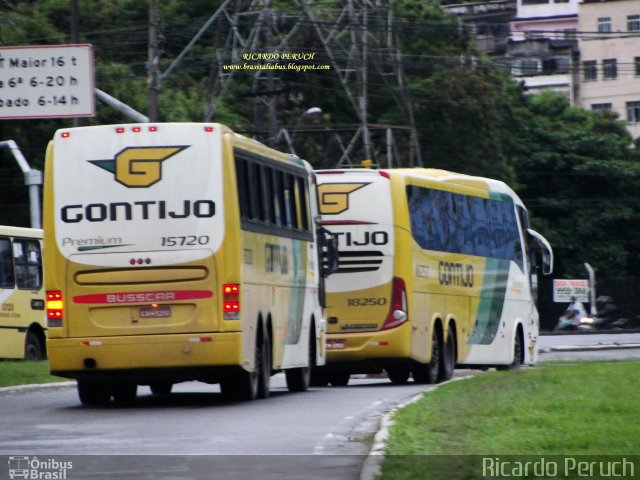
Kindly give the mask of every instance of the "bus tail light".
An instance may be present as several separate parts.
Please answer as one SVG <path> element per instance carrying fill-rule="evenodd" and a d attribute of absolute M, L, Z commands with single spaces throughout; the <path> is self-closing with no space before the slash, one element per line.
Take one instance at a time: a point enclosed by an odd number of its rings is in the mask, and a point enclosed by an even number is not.
<path fill-rule="evenodd" d="M 382 330 L 387 330 L 398 327 L 408 320 L 408 307 L 405 283 L 403 279 L 394 276 L 392 283 L 391 306 L 388 316 L 382 327 Z"/>
<path fill-rule="evenodd" d="M 46 291 L 46 301 L 47 323 L 48 327 L 61 327 L 63 323 L 63 317 L 64 305 L 62 293 L 61 291 Z"/>
<path fill-rule="evenodd" d="M 223 284 L 223 312 L 225 320 L 238 320 L 240 311 L 240 286 L 237 284 Z"/>

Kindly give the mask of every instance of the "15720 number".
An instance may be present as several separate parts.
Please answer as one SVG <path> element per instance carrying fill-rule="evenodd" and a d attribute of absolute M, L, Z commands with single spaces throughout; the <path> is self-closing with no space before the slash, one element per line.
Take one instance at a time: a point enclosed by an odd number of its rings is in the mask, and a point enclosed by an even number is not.
<path fill-rule="evenodd" d="M 193 235 L 188 236 L 179 236 L 161 237 L 161 246 L 165 247 L 184 246 L 190 246 L 207 245 L 210 241 L 210 237 L 206 235 L 197 236 Z"/>

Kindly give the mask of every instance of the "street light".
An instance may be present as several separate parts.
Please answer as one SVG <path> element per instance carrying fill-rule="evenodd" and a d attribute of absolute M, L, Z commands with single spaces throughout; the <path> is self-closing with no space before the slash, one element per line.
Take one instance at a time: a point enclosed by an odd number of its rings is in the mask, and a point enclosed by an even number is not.
<path fill-rule="evenodd" d="M 293 143 L 293 139 L 294 139 L 298 129 L 304 118 L 311 118 L 311 119 L 319 117 L 324 111 L 319 107 L 314 106 L 309 108 L 300 114 L 294 125 L 293 129 L 291 131 L 291 135 L 289 135 L 289 131 L 285 128 L 280 131 L 279 138 L 281 134 L 287 142 L 290 151 L 293 155 L 297 155 L 294 148 Z"/>

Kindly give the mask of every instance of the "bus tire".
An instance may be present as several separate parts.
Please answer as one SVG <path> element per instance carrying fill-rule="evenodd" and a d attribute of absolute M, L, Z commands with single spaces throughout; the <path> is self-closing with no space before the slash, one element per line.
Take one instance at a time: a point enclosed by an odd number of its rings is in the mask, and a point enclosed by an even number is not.
<path fill-rule="evenodd" d="M 401 384 L 406 384 L 411 374 L 410 370 L 407 366 L 403 365 L 398 365 L 386 368 L 386 370 L 389 380 L 394 384 L 400 385 Z"/>
<path fill-rule="evenodd" d="M 309 354 L 308 365 L 304 367 L 295 368 L 286 370 L 285 373 L 286 381 L 288 390 L 292 392 L 303 392 L 308 390 L 311 382 L 311 373 L 312 369 L 315 365 L 316 353 L 315 337 L 314 333 L 315 329 L 312 324 L 308 350 Z"/>
<path fill-rule="evenodd" d="M 256 368 L 258 379 L 258 385 L 257 398 L 262 399 L 268 398 L 270 394 L 270 381 L 272 368 L 271 357 L 271 346 L 270 337 L 266 329 L 264 329 L 260 338 L 258 339 L 256 349 Z"/>
<path fill-rule="evenodd" d="M 350 373 L 336 372 L 329 375 L 329 383 L 333 386 L 339 387 L 340 386 L 347 386 L 349 382 L 350 378 Z"/>
<path fill-rule="evenodd" d="M 111 393 L 108 384 L 104 383 L 84 380 L 79 380 L 77 383 L 77 389 L 80 402 L 84 405 L 99 405 L 108 403 L 111 397 Z"/>
<path fill-rule="evenodd" d="M 457 348 L 456 347 L 456 338 L 455 331 L 451 325 L 448 328 L 447 342 L 443 344 L 441 351 L 440 367 L 437 382 L 447 381 L 453 378 L 455 368 Z"/>
<path fill-rule="evenodd" d="M 152 394 L 157 395 L 166 395 L 170 394 L 172 390 L 173 384 L 169 382 L 156 382 L 158 383 L 153 383 L 149 385 L 150 391 L 151 389 Z"/>
<path fill-rule="evenodd" d="M 112 394 L 115 404 L 122 405 L 132 404 L 135 400 L 137 395 L 137 384 L 129 383 L 120 383 L 113 385 Z"/>
<path fill-rule="evenodd" d="M 28 331 L 25 337 L 25 341 L 24 356 L 25 360 L 30 361 L 36 361 L 43 360 L 45 357 L 44 348 L 41 340 L 37 334 L 32 331 Z"/>
<path fill-rule="evenodd" d="M 432 349 L 431 358 L 429 362 L 425 364 L 421 363 L 417 363 L 412 369 L 412 375 L 415 382 L 419 384 L 433 384 L 437 382 L 440 369 L 442 342 L 438 329 L 434 326 L 432 330 Z"/>
<path fill-rule="evenodd" d="M 498 366 L 497 369 L 502 371 L 511 370 L 517 370 L 522 366 L 522 362 L 524 350 L 524 341 L 522 332 L 520 328 L 518 328 L 515 339 L 514 344 L 514 350 L 513 352 L 514 356 L 513 360 L 511 364 L 507 365 Z"/>

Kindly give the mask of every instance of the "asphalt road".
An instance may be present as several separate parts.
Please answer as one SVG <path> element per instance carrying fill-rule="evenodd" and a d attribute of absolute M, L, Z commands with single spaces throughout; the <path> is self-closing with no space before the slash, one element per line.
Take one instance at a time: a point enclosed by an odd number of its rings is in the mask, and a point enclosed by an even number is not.
<path fill-rule="evenodd" d="M 125 407 L 114 406 L 86 407 L 80 406 L 74 386 L 0 391 L 0 479 L 9 477 L 9 459 L 15 465 L 18 457 L 41 463 L 40 471 L 69 462 L 72 467 L 61 477 L 47 478 L 90 479 L 131 478 L 140 479 L 218 479 L 252 478 L 358 479 L 364 459 L 381 417 L 392 408 L 433 387 L 410 383 L 403 386 L 392 385 L 385 379 L 360 378 L 352 380 L 348 387 L 313 388 L 307 393 L 288 393 L 282 374 L 272 378 L 272 395 L 269 399 L 246 403 L 226 401 L 221 395 L 217 386 L 194 383 L 180 384 L 167 396 L 154 396 L 145 388 L 140 388 L 136 404 Z M 540 360 L 569 360 L 583 358 L 640 358 L 640 334 L 542 336 L 540 340 Z M 460 371 L 457 375 L 468 375 L 469 371 Z"/>
<path fill-rule="evenodd" d="M 540 361 L 549 360 L 618 360 L 634 358 L 640 358 L 640 333 L 602 333 L 596 334 L 588 333 L 586 334 L 566 334 L 541 336 L 539 343 L 539 357 Z"/>
<path fill-rule="evenodd" d="M 259 478 L 270 478 L 267 472 L 273 472 L 275 478 L 310 478 L 357 479 L 369 447 L 363 442 L 374 435 L 381 416 L 395 406 L 432 387 L 410 383 L 404 386 L 393 386 L 385 379 L 355 379 L 345 388 L 313 388 L 305 393 L 288 393 L 282 374 L 272 378 L 273 390 L 270 398 L 253 402 L 229 402 L 222 397 L 217 386 L 194 383 L 179 384 L 170 396 L 154 396 L 145 388 L 141 388 L 136 403 L 131 406 L 84 407 L 80 405 L 74 387 L 35 389 L 0 393 L 0 429 L 0 479 L 6 473 L 1 456 L 25 456 L 41 460 L 52 459 L 60 462 L 67 458 L 76 465 L 66 478 L 152 478 L 156 479 L 219 478 L 249 478 L 259 471 Z"/>

